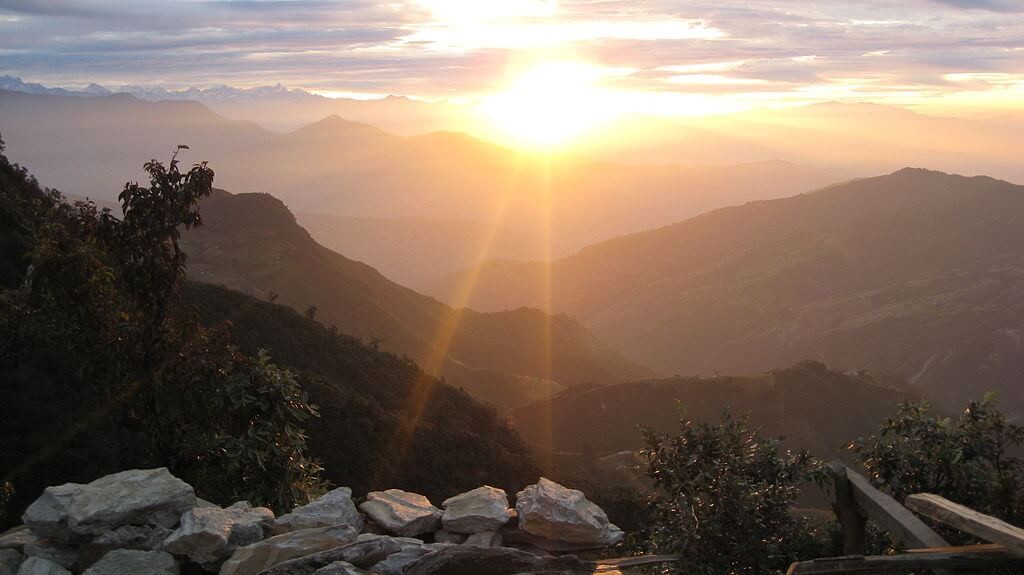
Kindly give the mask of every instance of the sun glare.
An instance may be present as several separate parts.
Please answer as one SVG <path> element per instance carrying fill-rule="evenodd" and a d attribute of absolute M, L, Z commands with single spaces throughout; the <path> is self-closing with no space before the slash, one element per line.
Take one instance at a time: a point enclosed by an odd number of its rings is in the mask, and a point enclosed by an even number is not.
<path fill-rule="evenodd" d="M 598 67 L 576 62 L 545 62 L 532 67 L 514 77 L 504 90 L 484 98 L 478 106 L 478 111 L 501 139 L 523 147 L 546 150 L 563 147 L 602 126 L 618 116 L 615 93 L 598 85 L 600 80 L 612 73 Z"/>

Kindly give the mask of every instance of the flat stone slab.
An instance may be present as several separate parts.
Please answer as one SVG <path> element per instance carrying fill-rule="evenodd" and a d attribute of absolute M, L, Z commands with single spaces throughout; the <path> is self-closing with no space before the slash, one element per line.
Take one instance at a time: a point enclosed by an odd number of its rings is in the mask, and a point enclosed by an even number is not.
<path fill-rule="evenodd" d="M 488 486 L 483 486 L 452 497 L 443 502 L 444 511 L 442 521 L 445 530 L 457 533 L 470 534 L 497 530 L 508 522 L 510 518 L 510 513 L 507 494 L 501 489 Z"/>
<path fill-rule="evenodd" d="M 600 507 L 588 500 L 582 492 L 565 487 L 542 477 L 538 483 L 525 488 L 517 494 L 516 509 L 518 513 L 519 527 L 523 531 L 549 540 L 588 545 L 609 546 L 621 542 L 624 536 L 622 531 L 609 522 L 606 514 Z"/>
<path fill-rule="evenodd" d="M 441 510 L 432 505 L 425 496 L 396 489 L 392 489 L 380 492 L 372 492 L 367 495 L 367 500 L 358 507 L 375 523 L 391 533 L 402 536 L 414 536 L 435 531 L 439 528 L 442 515 Z"/>
<path fill-rule="evenodd" d="M 363 530 L 364 520 L 352 500 L 352 490 L 347 487 L 339 487 L 313 501 L 277 518 L 274 524 L 274 533 L 282 533 L 299 529 L 336 525 L 348 525 L 353 527 L 358 531 Z"/>
<path fill-rule="evenodd" d="M 124 525 L 156 525 L 171 527 L 177 524 L 182 513 L 196 505 L 197 501 L 192 487 L 174 476 L 165 468 L 146 470 L 130 470 L 106 476 L 84 485 L 71 483 L 47 488 L 41 496 L 27 508 L 22 519 L 26 526 L 39 536 L 61 541 L 83 540 Z"/>

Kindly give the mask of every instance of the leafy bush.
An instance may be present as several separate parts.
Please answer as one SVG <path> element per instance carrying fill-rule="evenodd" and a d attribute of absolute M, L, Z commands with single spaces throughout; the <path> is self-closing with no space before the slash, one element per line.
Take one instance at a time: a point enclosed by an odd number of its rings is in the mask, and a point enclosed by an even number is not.
<path fill-rule="evenodd" d="M 225 329 L 203 327 L 180 301 L 186 257 L 178 245 L 180 229 L 200 225 L 197 203 L 212 192 L 213 171 L 201 163 L 182 173 L 175 156 L 167 166 L 153 160 L 144 166 L 150 177 L 148 188 L 129 182 L 120 196 L 124 215 L 120 219 L 88 202 L 67 203 L 58 191 L 43 189 L 20 167 L 12 164 L 0 153 L 0 435 L 0 466 L 5 508 L 0 524 L 14 523 L 20 510 L 47 485 L 86 481 L 123 468 L 165 466 L 195 485 L 200 494 L 224 503 L 241 494 L 255 503 L 287 508 L 306 500 L 319 484 L 317 464 L 305 457 L 304 421 L 314 414 L 292 373 L 277 369 L 265 356 L 247 357 L 232 345 Z"/>
<path fill-rule="evenodd" d="M 820 467 L 808 454 L 780 453 L 777 439 L 763 438 L 758 431 L 749 429 L 745 418 L 735 418 L 726 413 L 721 422 L 713 425 L 682 419 L 678 435 L 671 436 L 644 429 L 646 448 L 641 452 L 646 461 L 647 473 L 661 492 L 652 499 L 653 521 L 649 531 L 650 545 L 655 552 L 681 554 L 684 559 L 672 567 L 674 573 L 718 575 L 781 573 L 796 559 L 820 553 L 821 542 L 790 511 L 799 494 L 801 485 L 822 478 Z"/>
<path fill-rule="evenodd" d="M 956 420 L 933 413 L 927 402 L 901 404 L 894 415 L 885 421 L 878 434 L 859 439 L 850 446 L 866 469 L 872 482 L 901 501 L 909 494 L 924 492 L 934 493 L 971 508 L 1018 525 L 1024 524 L 1024 461 L 1009 453 L 1024 442 L 1024 427 L 1010 423 L 997 408 L 993 395 L 989 394 L 980 402 L 971 402 Z M 965 543 L 971 540 L 962 534 L 950 530 L 946 535 L 954 541 Z"/>

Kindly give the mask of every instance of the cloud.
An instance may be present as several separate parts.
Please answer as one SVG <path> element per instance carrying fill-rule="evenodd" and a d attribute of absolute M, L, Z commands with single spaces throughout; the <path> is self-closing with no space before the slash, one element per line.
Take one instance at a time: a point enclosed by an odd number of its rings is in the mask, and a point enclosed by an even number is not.
<path fill-rule="evenodd" d="M 572 58 L 633 72 L 606 80 L 617 89 L 766 98 L 807 98 L 809 94 L 873 98 L 881 94 L 937 94 L 945 91 L 1006 88 L 993 76 L 970 76 L 971 81 L 950 81 L 951 74 L 1024 74 L 1024 18 L 1007 18 L 1003 12 L 1024 10 L 1024 3 L 1008 0 L 859 0 L 508 0 L 500 3 L 475 0 L 161 0 L 0 0 L 0 72 L 57 85 L 109 84 L 165 84 L 171 87 L 231 83 L 241 86 L 278 83 L 327 90 L 403 94 L 428 97 L 479 94 L 501 82 L 507 66 L 521 58 Z"/>

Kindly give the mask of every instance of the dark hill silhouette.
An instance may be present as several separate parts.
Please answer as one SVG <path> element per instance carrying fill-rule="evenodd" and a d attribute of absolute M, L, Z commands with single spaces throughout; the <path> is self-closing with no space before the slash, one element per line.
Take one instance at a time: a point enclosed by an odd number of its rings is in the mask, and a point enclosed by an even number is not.
<path fill-rule="evenodd" d="M 918 169 L 905 169 L 886 176 L 858 180 L 802 195 L 722 209 L 673 225 L 596 244 L 553 264 L 552 273 L 554 310 L 578 317 L 601 338 L 658 370 L 675 373 L 756 372 L 809 357 L 821 359 L 836 369 L 859 368 L 904 376 L 925 394 L 952 408 L 988 389 L 1001 389 L 1011 411 L 1024 414 L 1024 393 L 1018 383 L 1024 376 L 1024 358 L 1020 345 L 1024 330 L 1024 187 L 986 177 L 965 177 Z M 490 309 L 543 302 L 532 289 L 544 272 L 542 264 L 486 263 L 477 282 L 479 290 L 470 304 Z"/>
<path fill-rule="evenodd" d="M 227 286 L 267 299 L 272 291 L 280 297 L 279 301 L 300 311 L 315 305 L 317 320 L 366 340 L 379 339 L 383 348 L 412 357 L 426 369 L 439 373 L 481 399 L 508 406 L 528 401 L 564 386 L 587 382 L 611 383 L 652 373 L 601 344 L 584 328 L 567 316 L 550 316 L 532 308 L 484 314 L 469 310 L 457 311 L 433 299 L 391 282 L 370 266 L 348 259 L 318 244 L 301 228 L 281 201 L 267 194 L 224 194 L 203 202 L 202 211 L 204 226 L 185 235 L 183 245 L 188 257 L 188 271 L 190 279 Z"/>
<path fill-rule="evenodd" d="M 676 430 L 680 417 L 703 421 L 717 421 L 726 409 L 734 416 L 749 415 L 752 424 L 771 436 L 784 435 L 784 446 L 793 449 L 806 449 L 821 457 L 837 457 L 846 443 L 860 436 L 874 432 L 900 401 L 908 397 L 907 393 L 865 374 L 837 373 L 816 362 L 808 361 L 758 376 L 679 377 L 586 388 L 576 388 L 511 410 L 510 418 L 525 440 L 540 448 L 601 454 L 643 448 L 640 425 L 666 432 Z"/>

